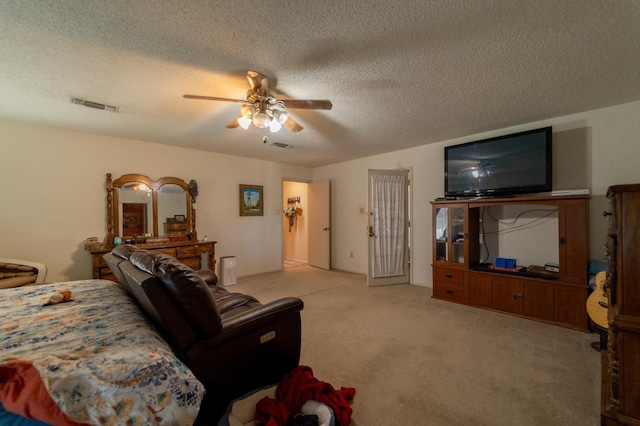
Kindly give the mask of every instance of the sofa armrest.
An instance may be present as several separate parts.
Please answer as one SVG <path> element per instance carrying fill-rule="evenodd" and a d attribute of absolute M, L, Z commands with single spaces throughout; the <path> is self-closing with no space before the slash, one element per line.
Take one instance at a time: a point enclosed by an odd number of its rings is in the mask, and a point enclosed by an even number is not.
<path fill-rule="evenodd" d="M 301 311 L 304 305 L 301 299 L 293 297 L 287 297 L 246 310 L 225 318 L 222 325 L 222 329 L 219 335 L 215 337 L 216 343 L 220 343 L 230 339 L 234 339 L 258 328 L 279 321 L 284 318 L 288 317 Z"/>
<path fill-rule="evenodd" d="M 223 320 L 223 327 L 219 334 L 210 338 L 197 341 L 185 351 L 185 362 L 207 389 L 208 396 L 224 407 L 231 400 L 253 389 L 276 383 L 287 373 L 298 365 L 301 346 L 301 311 L 304 302 L 297 298 L 284 298 L 261 306 L 255 307 L 228 317 Z"/>
<path fill-rule="evenodd" d="M 216 274 L 212 270 L 208 269 L 203 269 L 196 271 L 196 272 L 208 286 L 215 286 L 218 282 L 218 278 Z"/>
<path fill-rule="evenodd" d="M 208 412 L 212 413 L 211 418 L 219 419 L 231 401 L 253 390 L 278 383 L 286 374 L 299 365 L 301 346 L 301 318 L 302 300 L 295 298 L 286 298 L 230 316 L 229 321 L 223 320 L 223 327 L 218 336 L 196 342 L 185 352 L 185 362 L 207 389 L 206 405 Z"/>

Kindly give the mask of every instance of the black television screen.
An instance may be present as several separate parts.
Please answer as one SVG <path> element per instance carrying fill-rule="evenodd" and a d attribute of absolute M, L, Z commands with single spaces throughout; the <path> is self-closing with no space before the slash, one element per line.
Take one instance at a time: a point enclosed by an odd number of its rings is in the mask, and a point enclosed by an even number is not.
<path fill-rule="evenodd" d="M 452 146 L 445 147 L 445 196 L 450 197 L 481 196 L 499 196 L 552 191 L 552 127 L 538 129 Z"/>

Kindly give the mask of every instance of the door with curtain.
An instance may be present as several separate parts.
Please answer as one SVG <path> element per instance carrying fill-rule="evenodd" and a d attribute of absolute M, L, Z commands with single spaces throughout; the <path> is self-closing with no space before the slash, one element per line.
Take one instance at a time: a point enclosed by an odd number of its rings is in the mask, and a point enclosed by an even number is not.
<path fill-rule="evenodd" d="M 409 194 L 409 170 L 369 170 L 368 181 L 368 206 L 369 262 L 367 280 L 369 286 L 409 283 L 409 220 L 408 216 Z"/>

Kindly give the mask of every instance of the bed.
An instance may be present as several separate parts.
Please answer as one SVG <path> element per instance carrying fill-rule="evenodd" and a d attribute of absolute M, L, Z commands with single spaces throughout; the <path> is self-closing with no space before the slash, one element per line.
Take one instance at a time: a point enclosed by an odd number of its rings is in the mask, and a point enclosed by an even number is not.
<path fill-rule="evenodd" d="M 118 283 L 102 280 L 85 280 L 0 289 L 0 424 L 40 424 L 25 419 L 35 419 L 46 423 L 60 425 L 97 424 L 108 425 L 122 424 L 124 418 L 131 425 L 189 425 L 195 422 L 205 391 L 204 387 L 175 355 Z"/>

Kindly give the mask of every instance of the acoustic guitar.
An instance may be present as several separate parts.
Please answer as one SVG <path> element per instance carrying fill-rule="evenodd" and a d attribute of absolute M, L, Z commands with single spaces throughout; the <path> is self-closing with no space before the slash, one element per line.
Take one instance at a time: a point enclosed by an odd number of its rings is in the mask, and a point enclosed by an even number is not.
<path fill-rule="evenodd" d="M 604 287 L 607 279 L 607 271 L 601 271 L 596 276 L 596 288 L 587 299 L 586 306 L 589 317 L 599 326 L 603 328 L 608 328 L 608 317 L 607 313 L 608 309 L 608 301 Z"/>

